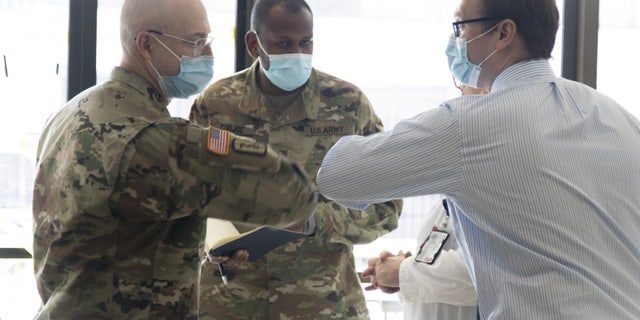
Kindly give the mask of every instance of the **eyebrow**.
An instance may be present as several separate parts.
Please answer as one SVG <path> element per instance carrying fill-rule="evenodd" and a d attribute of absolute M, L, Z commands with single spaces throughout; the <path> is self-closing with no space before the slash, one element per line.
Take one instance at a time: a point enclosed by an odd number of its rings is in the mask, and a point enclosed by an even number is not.
<path fill-rule="evenodd" d="M 281 36 L 276 36 L 273 38 L 277 41 L 292 40 L 296 40 L 294 39 L 298 37 L 293 37 L 289 35 L 285 35 Z M 314 37 L 314 35 L 312 34 L 310 35 L 305 35 L 300 38 L 304 39 L 313 39 Z"/>
<path fill-rule="evenodd" d="M 196 32 L 192 34 L 194 36 L 199 38 L 203 38 L 207 37 L 210 33 Z"/>

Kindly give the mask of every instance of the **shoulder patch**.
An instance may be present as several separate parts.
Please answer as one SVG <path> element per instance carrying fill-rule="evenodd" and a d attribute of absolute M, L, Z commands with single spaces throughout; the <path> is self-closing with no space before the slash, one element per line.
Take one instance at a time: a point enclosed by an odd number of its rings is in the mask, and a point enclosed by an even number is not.
<path fill-rule="evenodd" d="M 215 154 L 221 155 L 225 156 L 229 154 L 230 136 L 230 132 L 212 127 L 209 127 L 208 133 L 208 137 L 207 146 L 209 151 Z"/>
<path fill-rule="evenodd" d="M 265 143 L 257 142 L 253 140 L 241 139 L 233 139 L 232 146 L 233 150 L 239 153 L 249 154 L 262 156 L 266 155 L 267 151 L 267 147 Z"/>

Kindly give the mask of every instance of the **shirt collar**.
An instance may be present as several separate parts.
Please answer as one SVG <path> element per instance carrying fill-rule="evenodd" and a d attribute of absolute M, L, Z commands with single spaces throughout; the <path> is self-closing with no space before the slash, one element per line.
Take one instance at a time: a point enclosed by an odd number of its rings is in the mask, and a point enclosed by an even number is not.
<path fill-rule="evenodd" d="M 258 87 L 256 77 L 259 66 L 259 60 L 256 60 L 250 67 L 246 76 L 242 99 L 240 100 L 239 109 L 246 114 L 258 118 L 265 118 L 269 113 L 264 113 L 260 110 L 268 110 L 269 106 L 267 100 Z M 309 119 L 316 120 L 318 115 L 320 106 L 320 97 L 318 76 L 316 70 L 312 69 L 310 77 L 307 83 L 304 87 L 301 93 L 302 101 L 306 115 Z"/>
<path fill-rule="evenodd" d="M 556 77 L 547 59 L 537 59 L 535 60 L 529 60 L 517 63 L 509 67 L 499 74 L 492 84 L 491 92 L 495 92 L 514 85 L 527 84 L 541 82 L 555 82 Z"/>

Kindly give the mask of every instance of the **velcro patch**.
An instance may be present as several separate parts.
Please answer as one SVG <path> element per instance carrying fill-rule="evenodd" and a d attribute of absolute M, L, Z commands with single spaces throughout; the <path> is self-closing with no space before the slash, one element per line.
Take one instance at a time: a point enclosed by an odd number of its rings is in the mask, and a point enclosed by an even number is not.
<path fill-rule="evenodd" d="M 320 136 L 343 135 L 352 135 L 356 133 L 352 125 L 349 125 L 346 123 L 334 121 L 318 121 L 313 124 L 305 126 L 305 135 L 310 136 Z"/>
<path fill-rule="evenodd" d="M 234 139 L 232 145 L 233 150 L 240 153 L 264 156 L 267 152 L 267 147 L 265 143 L 262 143 L 251 140 L 239 139 Z"/>
<path fill-rule="evenodd" d="M 229 154 L 230 148 L 229 149 L 230 143 L 230 132 L 212 127 L 209 127 L 208 132 L 208 139 L 207 146 L 209 151 L 215 154 L 221 155 L 225 156 Z"/>
<path fill-rule="evenodd" d="M 222 129 L 227 130 L 235 134 L 241 135 L 244 136 L 252 136 L 256 135 L 256 130 L 253 124 L 240 125 L 228 124 L 221 124 L 218 126 Z"/>

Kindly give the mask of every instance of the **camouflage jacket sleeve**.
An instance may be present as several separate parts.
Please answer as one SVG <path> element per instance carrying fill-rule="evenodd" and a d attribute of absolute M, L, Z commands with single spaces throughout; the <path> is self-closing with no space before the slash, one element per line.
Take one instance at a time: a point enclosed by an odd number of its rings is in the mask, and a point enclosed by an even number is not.
<path fill-rule="evenodd" d="M 212 129 L 229 139 L 219 146 L 209 146 L 213 140 L 220 142 L 220 137 L 212 138 L 211 130 L 174 118 L 170 118 L 155 123 L 142 131 L 129 145 L 124 153 L 117 186 L 112 201 L 115 212 L 127 212 L 127 219 L 142 220 L 153 220 L 176 219 L 186 216 L 196 214 L 239 222 L 288 226 L 305 220 L 313 213 L 317 198 L 315 188 L 303 169 L 264 144 L 220 130 Z"/>
<path fill-rule="evenodd" d="M 403 201 L 399 199 L 369 206 L 366 210 L 349 209 L 321 196 L 322 200 L 318 205 L 316 212 L 317 233 L 326 233 L 329 237 L 329 241 L 350 244 L 367 244 L 396 229 L 398 225 L 398 221 L 403 205 Z M 368 135 L 383 131 L 383 126 L 381 120 L 376 114 L 365 94 L 361 92 L 359 100 L 358 117 L 361 121 L 362 135 Z"/>
<path fill-rule="evenodd" d="M 329 242 L 335 242 L 349 245 L 358 244 L 367 244 L 388 233 L 396 229 L 398 225 L 398 220 L 403 204 L 402 200 L 395 200 L 370 206 L 365 210 L 359 210 L 349 209 L 329 200 L 325 200 L 318 203 L 315 216 L 316 218 L 316 236 L 322 236 L 327 237 Z"/>

